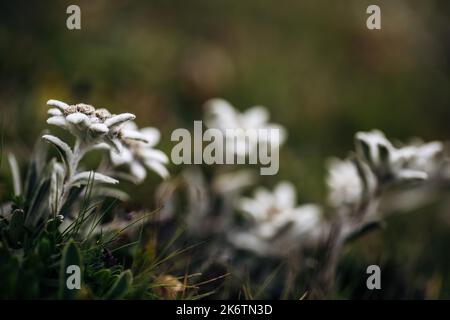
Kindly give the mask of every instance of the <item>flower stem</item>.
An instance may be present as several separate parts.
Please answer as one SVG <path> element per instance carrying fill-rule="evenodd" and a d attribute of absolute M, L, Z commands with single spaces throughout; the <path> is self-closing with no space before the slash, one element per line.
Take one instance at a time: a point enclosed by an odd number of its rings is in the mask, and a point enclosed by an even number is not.
<path fill-rule="evenodd" d="M 63 206 L 67 200 L 70 190 L 72 186 L 73 179 L 77 172 L 80 160 L 81 160 L 88 150 L 88 145 L 84 144 L 79 138 L 75 142 L 73 149 L 73 156 L 71 160 L 68 164 L 68 168 L 62 189 L 61 195 L 58 203 L 57 210 L 57 214 L 61 214 L 61 210 Z"/>

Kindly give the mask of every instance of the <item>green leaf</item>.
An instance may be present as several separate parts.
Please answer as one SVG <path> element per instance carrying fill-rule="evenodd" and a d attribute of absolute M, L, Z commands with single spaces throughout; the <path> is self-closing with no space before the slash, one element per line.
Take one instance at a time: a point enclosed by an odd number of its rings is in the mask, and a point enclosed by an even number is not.
<path fill-rule="evenodd" d="M 73 178 L 72 182 L 72 185 L 76 186 L 85 185 L 89 183 L 92 179 L 94 182 L 110 184 L 115 184 L 119 183 L 119 181 L 103 174 L 92 171 L 87 171 L 76 174 Z"/>
<path fill-rule="evenodd" d="M 16 157 L 12 153 L 8 153 L 7 157 L 9 162 L 12 175 L 13 181 L 14 192 L 15 196 L 20 196 L 22 193 L 22 185 L 20 172 L 18 164 Z"/>
<path fill-rule="evenodd" d="M 9 249 L 5 248 L 0 241 L 0 273 L 2 277 L 0 288 L 0 297 L 3 299 L 12 299 L 17 298 L 17 293 L 19 290 L 18 281 L 19 283 L 19 275 L 20 265 L 18 257 L 12 254 Z"/>
<path fill-rule="evenodd" d="M 40 258 L 45 261 L 51 255 L 52 251 L 52 247 L 51 242 L 47 237 L 44 237 L 39 241 L 38 246 L 38 253 Z"/>
<path fill-rule="evenodd" d="M 73 157 L 73 153 L 71 149 L 67 144 L 57 137 L 52 135 L 47 134 L 42 137 L 45 140 L 51 143 L 55 146 L 59 153 L 62 159 L 66 165 L 69 171 L 70 167 L 69 164 L 71 161 Z"/>
<path fill-rule="evenodd" d="M 106 294 L 104 298 L 107 299 L 111 300 L 115 300 L 123 298 L 127 293 L 131 286 L 133 278 L 132 274 L 130 270 L 121 273 L 111 288 Z"/>
<path fill-rule="evenodd" d="M 17 246 L 21 244 L 21 241 L 24 235 L 25 230 L 24 225 L 25 219 L 25 215 L 24 211 L 20 209 L 17 209 L 13 212 L 9 226 L 9 230 L 8 234 L 10 239 L 14 246 Z"/>
<path fill-rule="evenodd" d="M 30 164 L 28 167 L 25 185 L 25 199 L 31 199 L 34 191 L 37 188 L 45 168 L 46 163 L 48 148 L 48 144 L 44 142 L 40 137 L 36 142 L 33 151 L 31 158 Z M 45 130 L 40 136 L 41 136 L 47 133 Z"/>
<path fill-rule="evenodd" d="M 50 179 L 43 179 L 40 183 L 36 190 L 32 199 L 29 207 L 27 211 L 26 222 L 26 226 L 33 227 L 35 223 L 37 223 L 41 217 L 42 211 L 45 205 L 46 208 L 48 204 L 48 196 L 50 185 Z"/>
<path fill-rule="evenodd" d="M 57 210 L 59 206 L 59 203 L 62 192 L 64 181 L 64 176 L 65 174 L 64 169 L 59 163 L 55 162 L 53 168 L 50 179 L 51 183 L 50 183 L 49 206 L 55 215 L 58 213 Z"/>
<path fill-rule="evenodd" d="M 98 284 L 102 289 L 107 288 L 110 283 L 111 279 L 111 271 L 108 269 L 102 269 L 94 273 L 93 277 L 94 277 Z"/>
<path fill-rule="evenodd" d="M 70 290 L 67 286 L 67 280 L 70 275 L 66 273 L 68 267 L 72 265 L 77 265 L 82 271 L 82 259 L 80 250 L 77 244 L 72 240 L 66 244 L 63 250 L 60 268 L 60 272 L 59 299 L 73 299 L 76 294 L 78 290 L 74 289 Z"/>

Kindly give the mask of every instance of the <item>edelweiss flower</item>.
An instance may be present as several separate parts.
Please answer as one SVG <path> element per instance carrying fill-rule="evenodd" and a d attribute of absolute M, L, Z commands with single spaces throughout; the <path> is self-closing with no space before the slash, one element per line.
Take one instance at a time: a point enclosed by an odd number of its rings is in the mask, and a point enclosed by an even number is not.
<path fill-rule="evenodd" d="M 110 155 L 111 161 L 115 166 L 128 165 L 131 173 L 138 183 L 143 181 L 146 176 L 146 168 L 155 172 L 163 178 L 166 178 L 170 175 L 164 165 L 168 163 L 168 157 L 162 151 L 152 148 L 160 141 L 160 133 L 158 129 L 149 127 L 143 128 L 139 130 L 137 126 L 134 122 L 131 121 L 124 124 L 121 128 L 120 134 L 118 136 L 118 141 L 120 142 L 119 153 L 117 153 L 111 150 Z"/>
<path fill-rule="evenodd" d="M 441 152 L 443 147 L 441 143 L 437 142 L 428 143 L 421 146 L 409 146 L 401 148 L 395 148 L 386 138 L 383 133 L 377 130 L 369 132 L 358 132 L 356 135 L 356 150 L 367 162 L 379 179 L 384 180 L 423 180 L 428 178 L 427 171 L 431 168 L 433 159 L 437 154 Z"/>
<path fill-rule="evenodd" d="M 241 232 L 233 234 L 230 239 L 233 243 L 239 247 L 249 249 L 262 254 L 270 252 L 274 253 L 280 248 L 274 249 L 275 244 L 281 245 L 287 250 L 299 244 L 298 240 L 307 236 L 317 231 L 321 220 L 321 210 L 318 206 L 310 204 L 300 206 L 296 206 L 296 196 L 294 186 L 287 182 L 281 182 L 275 188 L 273 193 L 265 189 L 261 188 L 256 190 L 253 198 L 242 198 L 239 204 L 239 208 L 251 218 L 253 219 L 254 225 L 249 232 Z"/>
<path fill-rule="evenodd" d="M 226 173 L 221 173 L 215 176 L 212 182 L 212 187 L 214 191 L 218 193 L 223 195 L 230 194 L 238 194 L 241 190 L 254 184 L 256 179 L 253 171 L 244 169 L 240 170 Z"/>
<path fill-rule="evenodd" d="M 257 145 L 263 143 L 271 144 L 277 147 L 281 146 L 284 142 L 286 138 L 286 131 L 281 125 L 268 123 L 269 118 L 269 114 L 266 108 L 261 106 L 255 106 L 242 113 L 238 111 L 228 102 L 222 99 L 212 99 L 205 103 L 206 108 L 205 123 L 207 127 L 219 129 L 222 133 L 226 134 L 226 131 L 230 129 L 243 129 L 242 135 L 245 135 L 245 130 L 253 130 L 266 129 L 268 133 L 271 130 L 277 130 L 279 134 L 279 139 L 274 139 L 271 135 L 267 134 L 260 135 L 255 141 L 250 141 L 247 148 L 245 139 L 237 139 L 237 147 L 232 149 L 239 155 L 245 155 L 256 150 Z M 227 137 L 226 144 L 236 143 L 234 137 Z"/>
<path fill-rule="evenodd" d="M 326 180 L 329 190 L 328 202 L 334 207 L 338 208 L 344 206 L 352 206 L 360 204 L 361 201 L 364 195 L 365 187 L 368 193 L 374 192 L 375 187 L 375 178 L 366 165 L 360 162 L 361 170 L 364 172 L 359 172 L 355 162 L 348 160 L 341 160 L 337 158 L 331 158 L 328 164 L 328 175 Z M 364 178 L 359 175 L 364 173 Z"/>
<path fill-rule="evenodd" d="M 429 175 L 435 174 L 440 168 L 440 162 L 438 157 L 442 155 L 444 146 L 441 142 L 435 141 L 429 143 L 413 145 L 408 146 L 398 149 L 399 156 L 402 160 L 404 166 L 413 170 L 423 171 Z"/>
<path fill-rule="evenodd" d="M 82 103 L 74 105 L 69 105 L 63 102 L 56 100 L 48 100 L 47 105 L 55 107 L 48 110 L 49 117 L 47 121 L 48 124 L 55 125 L 67 130 L 84 144 L 91 146 L 101 143 L 106 143 L 111 147 L 118 151 L 119 147 L 117 143 L 117 136 L 127 134 L 120 131 L 120 125 L 128 121 L 135 119 L 134 115 L 130 113 L 124 113 L 117 115 L 113 115 L 107 110 L 103 108 L 97 109 L 90 105 Z"/>

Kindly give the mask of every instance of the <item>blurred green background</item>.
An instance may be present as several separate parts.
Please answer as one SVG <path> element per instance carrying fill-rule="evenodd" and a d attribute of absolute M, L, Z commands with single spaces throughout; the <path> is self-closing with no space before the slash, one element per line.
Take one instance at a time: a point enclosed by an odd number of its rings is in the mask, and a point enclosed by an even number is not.
<path fill-rule="evenodd" d="M 242 110 L 254 105 L 265 105 L 270 110 L 272 120 L 285 126 L 290 134 L 281 154 L 280 173 L 264 182 L 270 185 L 281 179 L 289 179 L 298 187 L 300 202 L 321 201 L 326 197 L 324 182 L 326 157 L 332 156 L 345 157 L 353 147 L 353 136 L 356 131 L 379 128 L 389 136 L 402 140 L 416 136 L 429 140 L 448 140 L 450 136 L 450 3 L 446 1 L 369 1 L 361 0 L 339 1 L 266 1 L 258 0 L 236 1 L 177 1 L 163 0 L 141 1 L 2 1 L 0 5 L 0 112 L 6 149 L 14 151 L 23 165 L 39 132 L 46 127 L 46 102 L 50 97 L 71 103 L 84 102 L 116 111 L 135 112 L 139 126 L 157 126 L 164 134 L 159 148 L 171 153 L 170 132 L 177 127 L 192 128 L 192 121 L 202 119 L 202 103 L 211 97 L 223 97 Z M 341 286 L 344 297 L 364 297 L 358 290 L 365 285 L 365 266 L 377 262 L 387 268 L 385 289 L 379 294 L 383 297 L 450 297 L 450 260 L 447 253 L 450 242 L 450 217 L 449 202 L 444 201 L 407 215 L 396 216 L 389 220 L 387 229 L 371 234 L 350 248 L 341 265 Z M 382 30 L 366 29 L 366 9 L 371 3 L 381 6 Z M 148 196 L 154 186 L 155 179 L 133 189 L 133 200 L 143 206 L 152 206 L 152 197 Z M 71 3 L 81 6 L 81 30 L 70 31 L 66 27 L 66 9 Z M 7 166 L 2 164 L 0 191 L 3 197 L 9 185 Z M 172 167 L 172 173 L 180 169 Z"/>

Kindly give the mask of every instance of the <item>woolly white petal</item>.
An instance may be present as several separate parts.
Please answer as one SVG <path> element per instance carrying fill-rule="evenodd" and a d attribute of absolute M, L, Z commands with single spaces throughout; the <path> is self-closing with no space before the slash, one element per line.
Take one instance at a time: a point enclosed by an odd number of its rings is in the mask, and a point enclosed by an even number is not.
<path fill-rule="evenodd" d="M 257 232 L 260 237 L 268 240 L 276 235 L 283 225 L 287 225 L 288 221 L 279 219 L 275 219 L 271 221 L 260 225 L 259 226 Z"/>
<path fill-rule="evenodd" d="M 126 130 L 133 130 L 138 131 L 138 129 L 139 129 L 137 125 L 134 121 L 131 120 L 126 122 L 121 125 L 121 129 Z"/>
<path fill-rule="evenodd" d="M 269 250 L 267 243 L 255 235 L 241 232 L 239 233 L 233 233 L 229 235 L 229 239 L 234 245 L 243 249 L 251 250 L 258 254 L 263 255 L 267 254 Z"/>
<path fill-rule="evenodd" d="M 124 149 L 123 145 L 122 144 L 118 139 L 112 138 L 107 135 L 105 135 L 104 138 L 104 142 L 108 144 L 111 148 L 112 152 L 119 153 Z"/>
<path fill-rule="evenodd" d="M 136 179 L 138 183 L 142 182 L 145 179 L 147 174 L 145 169 L 139 162 L 135 161 L 131 163 L 130 168 L 131 173 Z"/>
<path fill-rule="evenodd" d="M 70 147 L 63 141 L 57 137 L 52 135 L 45 135 L 41 137 L 47 141 L 53 144 L 59 151 L 64 158 L 66 162 L 67 163 L 71 163 L 70 162 L 73 157 L 73 153 Z"/>
<path fill-rule="evenodd" d="M 405 170 L 401 170 L 397 175 L 400 180 L 404 180 L 408 181 L 415 180 L 424 180 L 428 179 L 428 177 L 427 173 L 421 171 L 404 169 Z"/>
<path fill-rule="evenodd" d="M 88 118 L 88 116 L 84 114 L 79 112 L 75 112 L 67 116 L 66 119 L 69 122 L 73 124 L 79 124 L 83 122 L 87 122 Z"/>
<path fill-rule="evenodd" d="M 296 192 L 294 187 L 292 183 L 284 181 L 278 184 L 275 189 L 274 192 L 277 206 L 283 209 L 289 209 L 294 207 L 296 203 Z"/>
<path fill-rule="evenodd" d="M 430 142 L 418 147 L 418 155 L 419 157 L 428 158 L 434 157 L 434 156 L 442 151 L 444 147 L 442 142 L 436 141 L 432 142 Z"/>
<path fill-rule="evenodd" d="M 322 215 L 322 211 L 320 207 L 316 205 L 311 204 L 307 204 L 299 207 L 293 212 L 292 216 L 295 223 L 295 234 L 299 235 L 306 232 L 310 232 L 314 230 L 319 225 Z"/>
<path fill-rule="evenodd" d="M 121 152 L 119 153 L 117 153 L 111 150 L 110 154 L 110 158 L 114 166 L 119 166 L 123 164 L 130 163 L 133 161 L 133 156 L 130 151 L 126 148 L 122 148 Z"/>
<path fill-rule="evenodd" d="M 341 160 L 337 158 L 333 158 L 328 161 L 328 174 L 326 181 L 329 191 L 328 200 L 331 205 L 338 207 L 342 205 L 359 203 L 358 202 L 361 198 L 363 190 L 363 185 L 357 169 L 354 163 L 349 160 Z"/>
<path fill-rule="evenodd" d="M 128 139 L 143 142 L 148 143 L 148 142 L 145 135 L 144 135 L 138 131 L 130 130 L 122 130 L 122 136 L 124 139 Z"/>
<path fill-rule="evenodd" d="M 67 124 L 66 119 L 62 116 L 54 116 L 49 118 L 48 118 L 46 122 L 51 125 L 53 125 L 58 126 L 63 128 L 67 128 Z"/>
<path fill-rule="evenodd" d="M 106 143 L 103 142 L 99 143 L 93 146 L 93 149 L 100 150 L 109 150 L 107 151 L 111 150 L 111 147 Z"/>
<path fill-rule="evenodd" d="M 217 128 L 223 130 L 239 127 L 238 118 L 239 114 L 229 102 L 223 99 L 216 98 L 210 100 L 205 103 L 205 124 L 210 128 Z"/>
<path fill-rule="evenodd" d="M 62 116 L 63 114 L 63 113 L 60 109 L 56 108 L 50 108 L 47 112 L 48 115 L 53 116 Z"/>
<path fill-rule="evenodd" d="M 115 115 L 105 120 L 104 124 L 110 128 L 115 127 L 125 122 L 132 120 L 133 120 L 137 117 L 133 114 L 129 113 L 121 113 L 123 114 Z"/>
<path fill-rule="evenodd" d="M 58 100 L 51 99 L 47 101 L 47 105 L 56 107 L 62 110 L 63 111 L 69 107 L 70 106 L 66 103 Z"/>
<path fill-rule="evenodd" d="M 99 123 L 95 123 L 90 125 L 89 124 L 89 129 L 97 133 L 101 134 L 105 134 L 105 133 L 109 132 L 109 128 L 104 124 Z"/>
<path fill-rule="evenodd" d="M 238 206 L 240 210 L 241 210 L 251 217 L 252 217 L 256 220 L 259 220 L 264 218 L 264 213 L 261 209 L 260 203 L 251 198 L 241 198 L 238 203 Z"/>
<path fill-rule="evenodd" d="M 275 199 L 272 193 L 268 190 L 264 188 L 257 188 L 254 193 L 254 197 L 256 201 L 259 205 L 264 207 L 264 210 L 270 209 L 274 204 L 276 200 Z"/>
<path fill-rule="evenodd" d="M 147 141 L 150 146 L 154 146 L 159 142 L 160 138 L 161 135 L 159 130 L 155 128 L 151 127 L 145 127 L 147 128 L 142 128 L 140 131 L 142 135 L 146 138 Z"/>
<path fill-rule="evenodd" d="M 389 152 L 393 152 L 394 148 L 390 142 L 381 131 L 377 130 L 373 130 L 369 132 L 357 132 L 355 136 L 356 140 L 356 151 L 367 160 L 375 164 L 378 164 L 380 160 L 380 146 L 385 147 Z M 370 154 L 366 154 L 367 151 Z"/>
<path fill-rule="evenodd" d="M 262 135 L 260 138 L 262 142 L 270 142 L 274 147 L 278 147 L 280 146 L 286 141 L 287 137 L 287 131 L 283 126 L 276 124 L 270 124 L 266 126 L 263 128 L 267 130 L 266 134 Z"/>
<path fill-rule="evenodd" d="M 143 157 L 145 157 L 146 160 L 152 160 L 164 163 L 168 163 L 169 162 L 169 158 L 168 157 L 165 153 L 161 151 L 156 149 L 147 148 L 143 150 L 142 149 L 141 153 Z"/>
<path fill-rule="evenodd" d="M 262 126 L 267 122 L 269 118 L 269 114 L 266 108 L 261 106 L 256 106 L 249 109 L 244 113 L 242 114 L 241 118 L 243 127 L 248 128 L 258 128 Z"/>
<path fill-rule="evenodd" d="M 254 193 L 254 198 L 250 199 L 250 197 L 247 202 L 241 202 L 241 209 L 248 213 L 249 215 L 253 217 L 257 220 L 263 220 L 267 218 L 271 213 L 270 211 L 276 208 L 275 198 L 267 189 L 263 188 L 257 188 Z"/>
<path fill-rule="evenodd" d="M 252 170 L 244 169 L 236 172 L 224 173 L 219 175 L 214 178 L 213 183 L 213 187 L 217 192 L 225 194 L 231 192 L 235 192 L 245 187 L 252 186 L 255 182 L 255 176 Z"/>
<path fill-rule="evenodd" d="M 165 166 L 160 163 L 161 162 L 153 161 L 145 161 L 145 165 L 151 170 L 155 172 L 164 179 L 168 178 L 170 175 L 168 171 L 165 167 Z"/>

